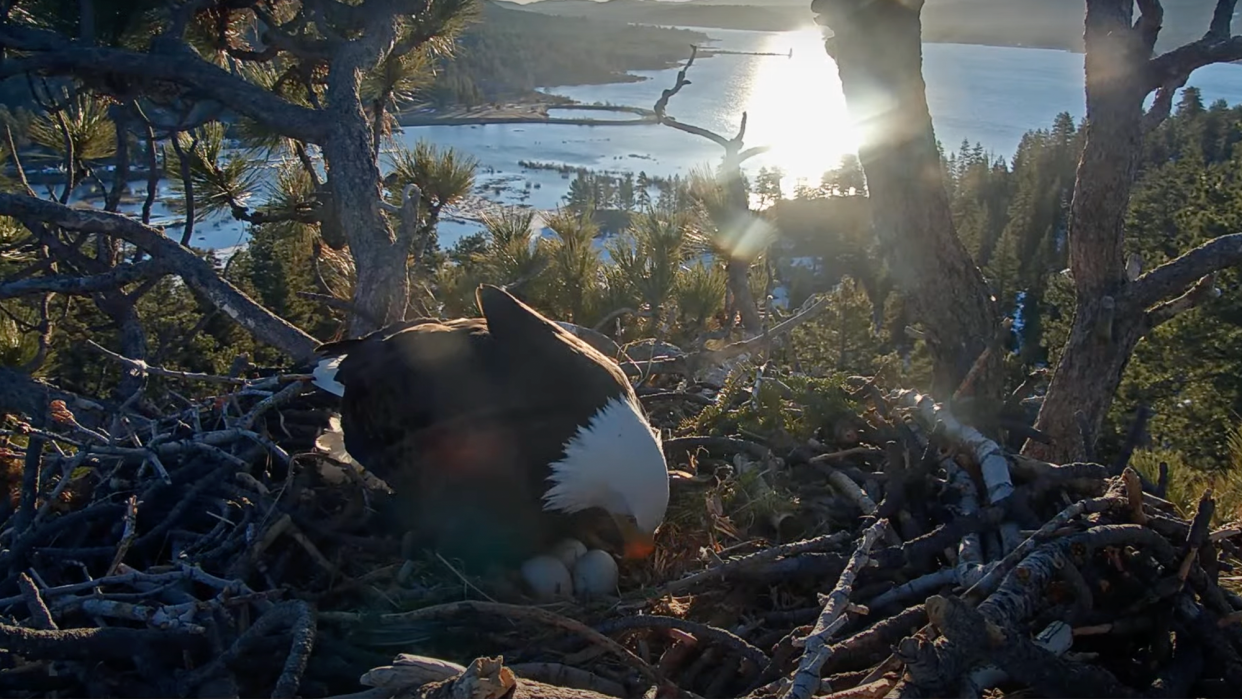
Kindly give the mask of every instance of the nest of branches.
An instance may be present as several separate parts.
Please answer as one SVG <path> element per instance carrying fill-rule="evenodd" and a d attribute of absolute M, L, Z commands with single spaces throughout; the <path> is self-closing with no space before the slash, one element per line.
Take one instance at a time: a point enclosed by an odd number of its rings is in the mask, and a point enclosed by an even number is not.
<path fill-rule="evenodd" d="M 540 604 L 527 597 L 518 578 L 471 579 L 435 553 L 407 550 L 376 514 L 384 487 L 354 465 L 335 460 L 330 443 L 334 399 L 310 388 L 306 376 L 210 377 L 139 367 L 157 381 L 215 381 L 213 395 L 192 401 L 169 389 L 164 415 L 144 417 L 131 408 L 90 424 L 58 402 L 39 428 L 13 415 L 5 419 L 0 464 L 9 489 L 0 541 L 0 683 L 6 696 L 361 697 L 848 697 L 979 695 L 998 692 L 1040 696 L 1237 696 L 1242 690 L 1242 599 L 1221 585 L 1242 528 L 1212 529 L 1213 498 L 1206 492 L 1191 519 L 1181 518 L 1156 484 L 1122 464 L 1049 464 L 1014 455 L 926 395 L 882 388 L 857 377 L 806 378 L 741 364 L 719 385 L 694 384 L 667 375 L 643 382 L 640 394 L 654 420 L 672 433 L 664 442 L 673 472 L 670 512 L 651 560 L 623 564 L 618 596 Z"/>

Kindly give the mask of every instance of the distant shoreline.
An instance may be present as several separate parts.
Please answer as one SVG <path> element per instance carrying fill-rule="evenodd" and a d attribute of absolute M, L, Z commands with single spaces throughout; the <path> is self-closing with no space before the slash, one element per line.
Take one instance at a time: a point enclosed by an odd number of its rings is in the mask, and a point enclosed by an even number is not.
<path fill-rule="evenodd" d="M 617 105 L 591 105 L 530 100 L 526 101 L 514 101 L 501 104 L 470 109 L 458 109 L 441 112 L 406 112 L 397 116 L 398 123 L 403 127 L 538 123 L 551 124 L 594 126 L 610 126 L 656 124 L 654 111 L 637 107 Z M 584 117 L 555 117 L 547 115 L 550 109 L 585 111 L 625 112 L 636 115 L 631 119 L 603 119 Z"/>

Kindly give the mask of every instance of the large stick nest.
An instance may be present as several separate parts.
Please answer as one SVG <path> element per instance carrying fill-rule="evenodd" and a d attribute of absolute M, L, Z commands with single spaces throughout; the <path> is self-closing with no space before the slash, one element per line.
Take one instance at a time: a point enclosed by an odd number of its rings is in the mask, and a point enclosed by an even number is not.
<path fill-rule="evenodd" d="M 7 696 L 540 697 L 938 696 L 1020 692 L 1027 696 L 1235 696 L 1242 693 L 1242 599 L 1222 585 L 1240 528 L 1211 529 L 1214 505 L 1210 492 L 1184 520 L 1156 484 L 1123 465 L 1047 464 L 1010 454 L 924 395 L 882 389 L 863 379 L 778 376 L 741 365 L 719 386 L 666 382 L 639 391 L 654 420 L 670 433 L 665 443 L 673 474 L 670 512 L 652 559 L 621 565 L 620 596 L 537 605 L 515 578 L 470 579 L 435 553 L 401 550 L 401 532 L 385 531 L 374 509 L 385 495 L 368 475 L 323 453 L 334 401 L 293 375 L 231 381 L 206 400 L 170 399 L 167 416 L 140 418 L 132 410 L 88 427 L 60 403 L 40 429 L 13 415 L 6 418 L 0 461 L 9 489 L 0 541 L 0 682 Z"/>

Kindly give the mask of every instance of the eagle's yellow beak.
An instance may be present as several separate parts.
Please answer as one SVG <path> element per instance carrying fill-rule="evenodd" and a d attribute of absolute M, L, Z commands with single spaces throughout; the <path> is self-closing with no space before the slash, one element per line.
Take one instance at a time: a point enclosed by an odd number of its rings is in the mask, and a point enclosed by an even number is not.
<path fill-rule="evenodd" d="M 623 554 L 624 558 L 633 560 L 646 558 L 652 554 L 655 548 L 654 533 L 642 532 L 628 516 L 613 516 L 614 520 L 621 534 L 623 545 Z"/>

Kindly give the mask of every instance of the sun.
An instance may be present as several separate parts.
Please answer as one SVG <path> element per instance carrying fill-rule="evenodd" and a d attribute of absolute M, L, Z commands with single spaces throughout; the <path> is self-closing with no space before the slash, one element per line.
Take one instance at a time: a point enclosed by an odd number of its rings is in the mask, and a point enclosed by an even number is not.
<path fill-rule="evenodd" d="M 791 196 L 799 184 L 817 186 L 824 172 L 836 167 L 843 155 L 856 153 L 859 146 L 859 134 L 848 112 L 835 63 L 825 52 L 821 30 L 814 25 L 801 30 L 773 34 L 760 51 L 774 53 L 793 53 L 789 58 L 771 56 L 757 62 L 757 69 L 751 77 L 746 104 L 748 126 L 745 140 L 747 147 L 764 145 L 772 148 L 769 152 L 754 159 L 747 169 L 761 166 L 778 167 L 786 174 L 781 186 L 787 196 Z"/>

